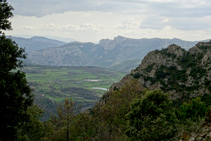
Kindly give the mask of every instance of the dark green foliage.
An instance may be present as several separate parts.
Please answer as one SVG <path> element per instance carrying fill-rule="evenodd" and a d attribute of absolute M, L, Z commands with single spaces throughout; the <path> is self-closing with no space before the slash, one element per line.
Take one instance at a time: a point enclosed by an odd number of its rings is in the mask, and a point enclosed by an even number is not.
<path fill-rule="evenodd" d="M 182 57 L 183 58 L 178 58 L 178 64 L 181 65 L 184 70 L 185 70 L 190 67 L 194 67 L 197 63 L 197 59 L 195 55 L 187 53 L 187 55 Z"/>
<path fill-rule="evenodd" d="M 156 64 L 153 63 L 153 64 L 147 66 L 147 69 L 146 67 L 145 71 L 150 72 L 152 72 L 150 71 L 154 68 L 152 67 Z"/>
<path fill-rule="evenodd" d="M 194 77 L 195 78 L 201 78 L 201 77 L 206 75 L 206 70 L 199 67 L 193 67 L 190 72 L 190 76 Z"/>
<path fill-rule="evenodd" d="M 34 105 L 32 106 L 27 108 L 27 111 L 26 111 L 29 116 L 29 120 L 25 122 L 19 127 L 17 137 L 17 141 L 36 141 L 41 140 L 41 138 L 45 136 L 49 129 L 48 128 L 43 122 L 39 121 L 39 118 L 43 116 L 44 111 L 40 110 L 42 109 L 36 105 Z"/>
<path fill-rule="evenodd" d="M 54 117 L 49 121 L 49 125 L 53 127 L 50 133 L 48 133 L 44 140 L 48 141 L 50 140 L 54 141 L 55 140 L 67 140 L 67 133 L 68 133 L 69 140 L 81 140 L 112 141 L 120 141 L 118 140 L 125 141 L 129 139 L 124 132 L 126 128 L 127 121 L 125 116 L 130 110 L 130 103 L 133 99 L 137 98 L 142 95 L 140 87 L 137 80 L 129 82 L 126 85 L 118 91 L 110 92 L 111 96 L 104 97 L 105 105 L 100 102 L 96 104 L 95 107 L 90 110 L 90 112 L 87 111 L 76 116 L 71 110 L 66 110 L 69 108 L 71 109 L 72 105 L 66 102 L 60 106 L 58 111 L 59 117 Z"/>
<path fill-rule="evenodd" d="M 205 115 L 206 110 L 207 110 L 205 102 L 202 102 L 200 97 L 197 97 L 197 98 L 190 100 L 188 101 L 190 102 L 185 102 L 180 106 L 179 110 L 177 110 L 176 114 L 179 120 L 185 122 L 185 120 L 190 119 L 193 121 L 195 121 L 199 120 L 199 119 L 204 117 Z"/>
<path fill-rule="evenodd" d="M 166 76 L 170 74 L 170 72 L 168 72 L 166 67 L 162 65 L 159 70 L 156 71 L 156 79 L 158 80 L 165 77 Z"/>
<path fill-rule="evenodd" d="M 1 138 L 6 138 L 9 140 L 13 138 L 16 132 L 16 127 L 23 122 L 23 121 L 28 119 L 27 113 L 24 112 L 27 110 L 27 107 L 32 105 L 33 100 L 33 96 L 30 88 L 25 77 L 25 73 L 19 70 L 16 70 L 22 67 L 21 63 L 22 62 L 17 59 L 20 58 L 25 58 L 24 51 L 23 49 L 19 49 L 15 43 L 14 43 L 3 35 L 3 36 L 0 37 L 0 70 L 0 94 L 1 92 L 0 98 L 1 102 L 0 103 L 0 114 L 1 118 L 0 135 Z"/>
<path fill-rule="evenodd" d="M 176 126 L 177 120 L 172 107 L 172 102 L 168 99 L 168 95 L 163 93 L 160 91 L 154 91 L 145 96 L 145 98 L 136 100 L 135 102 L 131 104 L 131 110 L 127 115 L 128 121 L 129 119 L 128 126 L 126 133 L 132 140 L 141 140 L 145 141 L 160 140 L 168 140 L 173 137 L 176 134 L 177 130 Z"/>
<path fill-rule="evenodd" d="M 184 79 L 186 76 L 186 70 L 179 70 L 174 66 L 169 67 L 161 66 L 157 72 L 156 70 L 156 77 L 157 81 L 166 77 L 169 78 L 171 79 L 169 80 L 175 81 L 173 80 L 178 80 L 185 81 Z"/>
<path fill-rule="evenodd" d="M 152 85 L 153 84 L 156 82 L 157 82 L 156 79 L 148 76 L 144 76 L 144 80 L 146 81 L 150 81 Z"/>
<path fill-rule="evenodd" d="M 115 91 L 118 91 L 119 90 L 115 85 L 113 90 Z"/>
<path fill-rule="evenodd" d="M 39 120 L 42 121 L 47 121 L 49 120 L 51 115 L 57 115 L 57 108 L 59 104 L 58 103 L 53 101 L 50 99 L 44 97 L 40 95 L 35 95 L 34 98 L 35 96 L 34 102 L 35 104 L 41 107 L 43 107 L 43 109 L 42 109 L 44 112 L 40 118 Z"/>
<path fill-rule="evenodd" d="M 205 45 L 201 45 L 199 48 L 203 50 L 211 49 L 211 44 L 207 44 Z"/>
<path fill-rule="evenodd" d="M 182 82 L 184 82 L 188 79 L 187 78 L 186 70 L 179 70 L 174 66 L 169 67 L 161 66 L 156 72 L 156 77 L 154 79 L 150 79 L 153 80 L 152 83 L 158 82 L 158 81 L 164 86 L 161 89 L 166 92 L 166 91 L 170 90 L 174 90 L 173 89 L 177 91 L 178 92 L 182 91 L 183 90 L 184 90 L 183 86 L 178 84 L 178 80 Z M 166 84 L 163 80 L 166 78 L 168 78 L 168 82 Z"/>
<path fill-rule="evenodd" d="M 211 105 L 211 95 L 209 94 L 205 94 L 201 97 L 201 101 L 205 103 L 207 108 L 209 106 Z"/>
<path fill-rule="evenodd" d="M 187 101 L 189 100 L 188 96 L 178 100 L 178 110 L 176 110 L 172 107 L 176 107 L 175 104 L 173 105 L 171 100 L 169 100 L 168 95 L 163 93 L 160 91 L 147 92 L 141 90 L 137 80 L 124 84 L 126 85 L 117 91 L 109 92 L 108 91 L 107 95 L 88 112 L 82 113 L 76 116 L 71 112 L 62 112 L 65 110 L 60 106 L 59 118 L 54 116 L 47 125 L 53 128 L 43 139 L 47 141 L 52 140 L 67 140 L 67 134 L 70 140 L 109 140 L 116 141 L 141 140 L 145 141 L 158 140 L 170 140 L 174 138 L 182 131 L 185 130 L 190 131 L 191 125 L 196 123 L 194 116 L 198 117 L 200 114 L 200 121 L 203 116 L 203 110 L 202 106 L 198 105 L 198 110 L 191 112 L 183 110 L 183 115 L 187 115 L 188 122 L 185 118 L 181 118 L 177 115 L 180 119 L 178 120 L 175 113 L 181 112 L 180 107 L 182 107 L 181 101 Z M 192 102 L 200 103 L 200 100 L 196 99 L 196 100 Z M 66 101 L 65 106 L 67 110 L 69 103 L 68 105 Z M 104 101 L 106 103 L 101 103 Z M 72 107 L 71 105 L 68 107 Z"/>
<path fill-rule="evenodd" d="M 17 130 L 23 123 L 29 121 L 29 116 L 27 112 L 27 108 L 32 105 L 33 100 L 33 96 L 30 88 L 25 77 L 25 73 L 21 71 L 22 63 L 19 59 L 25 59 L 26 57 L 23 49 L 19 49 L 16 43 L 10 39 L 6 38 L 3 33 L 0 37 L 0 120 L 1 118 L 0 127 L 0 140 L 5 141 L 3 140 L 11 141 L 15 140 L 16 136 Z M 12 17 L 12 12 L 13 8 L 4 0 L 0 0 L 0 31 L 2 34 L 2 30 L 11 30 L 11 24 L 8 20 L 8 18 Z"/>
<path fill-rule="evenodd" d="M 48 134 L 46 140 L 60 140 L 65 141 L 73 140 L 74 134 L 78 133 L 77 132 L 70 130 L 74 128 L 71 128 L 71 126 L 74 126 L 74 123 L 76 115 L 76 110 L 77 110 L 74 103 L 71 98 L 69 99 L 66 98 L 64 101 L 64 103 L 61 103 L 58 108 L 58 117 L 54 116 L 52 116 L 49 122 L 50 122 L 50 126 L 51 124 L 55 125 L 53 126 L 51 131 L 49 135 Z"/>
<path fill-rule="evenodd" d="M 13 7 L 12 6 L 8 4 L 6 0 L 0 0 L 0 33 L 2 33 L 2 30 L 10 30 L 12 29 L 11 24 L 11 23 L 8 19 L 13 16 L 13 13 L 11 12 L 13 9 Z"/>
<path fill-rule="evenodd" d="M 133 77 L 136 79 L 140 78 L 141 76 L 142 75 L 138 72 L 137 71 L 134 75 L 133 73 Z"/>

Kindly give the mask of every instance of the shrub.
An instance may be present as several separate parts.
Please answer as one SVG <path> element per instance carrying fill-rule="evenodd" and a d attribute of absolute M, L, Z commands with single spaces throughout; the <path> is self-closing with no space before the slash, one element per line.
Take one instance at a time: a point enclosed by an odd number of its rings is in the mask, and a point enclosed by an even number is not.
<path fill-rule="evenodd" d="M 198 121 L 199 119 L 204 117 L 205 115 L 206 110 L 206 106 L 205 102 L 202 102 L 200 97 L 198 97 L 196 98 L 191 100 L 190 99 L 188 103 L 186 102 L 183 103 L 180 107 L 179 111 L 176 112 L 176 114 L 179 120 L 184 121 L 188 119 L 190 119 L 194 121 Z"/>
<path fill-rule="evenodd" d="M 172 103 L 169 99 L 167 94 L 165 94 L 160 91 L 153 91 L 145 96 L 145 98 L 139 99 L 138 99 L 133 103 L 131 105 L 131 110 L 126 116 L 128 119 L 128 124 L 127 128 L 126 133 L 132 140 L 141 140 L 145 141 L 160 140 L 168 140 L 173 137 L 174 137 L 177 132 L 176 123 L 177 123 L 177 119 L 175 115 L 174 110 L 171 105 L 172 105 Z"/>

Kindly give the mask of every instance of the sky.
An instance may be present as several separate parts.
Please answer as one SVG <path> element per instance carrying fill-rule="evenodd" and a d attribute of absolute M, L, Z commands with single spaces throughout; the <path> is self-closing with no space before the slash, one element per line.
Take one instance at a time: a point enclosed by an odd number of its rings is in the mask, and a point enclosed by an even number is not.
<path fill-rule="evenodd" d="M 102 39 L 112 39 L 118 35 L 130 38 L 140 39 L 143 38 L 177 38 L 190 41 L 197 41 L 207 39 L 211 39 L 211 0 L 6 0 L 13 6 L 14 10 L 13 12 L 14 17 L 10 19 L 12 23 L 13 30 L 6 33 L 12 36 L 26 37 L 39 36 L 50 37 L 71 38 L 83 42 L 96 42 Z"/>

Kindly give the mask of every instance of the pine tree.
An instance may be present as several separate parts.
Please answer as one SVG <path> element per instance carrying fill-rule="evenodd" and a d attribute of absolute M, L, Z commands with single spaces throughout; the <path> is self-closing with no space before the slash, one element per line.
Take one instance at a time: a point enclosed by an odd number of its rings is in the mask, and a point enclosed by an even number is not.
<path fill-rule="evenodd" d="M 33 98 L 32 91 L 28 85 L 25 75 L 25 73 L 21 71 L 22 65 L 22 61 L 19 59 L 25 59 L 26 57 L 24 49 L 18 47 L 16 43 L 9 38 L 7 38 L 3 32 L 5 30 L 12 30 L 11 23 L 8 19 L 13 16 L 12 12 L 13 7 L 6 2 L 6 0 L 0 0 L 0 120 L 0 140 L 4 141 L 5 140 L 9 141 L 16 139 L 16 134 L 19 127 L 23 122 L 29 119 L 27 112 L 27 108 L 33 104 Z"/>

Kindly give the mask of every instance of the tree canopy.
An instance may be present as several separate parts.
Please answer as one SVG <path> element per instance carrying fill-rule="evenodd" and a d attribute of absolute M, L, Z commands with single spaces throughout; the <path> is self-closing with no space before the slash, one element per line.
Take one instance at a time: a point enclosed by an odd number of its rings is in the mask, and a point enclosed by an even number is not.
<path fill-rule="evenodd" d="M 6 0 L 0 0 L 0 33 L 2 33 L 2 30 L 10 30 L 12 29 L 11 24 L 11 23 L 8 19 L 13 16 L 13 13 L 11 12 L 13 9 L 13 7 L 12 6 L 8 4 Z"/>
<path fill-rule="evenodd" d="M 3 32 L 5 30 L 12 30 L 11 23 L 8 19 L 13 16 L 12 12 L 13 7 L 6 2 L 6 0 L 0 0 L 0 57 L 0 120 L 1 118 L 0 125 L 0 140 L 15 140 L 17 131 L 19 126 L 25 121 L 29 120 L 29 116 L 27 113 L 27 108 L 33 104 L 33 96 L 31 88 L 28 85 L 25 75 L 25 73 L 21 71 L 22 65 L 22 61 L 19 59 L 25 59 L 26 57 L 24 49 L 18 47 L 16 43 L 9 38 L 7 38 Z"/>

